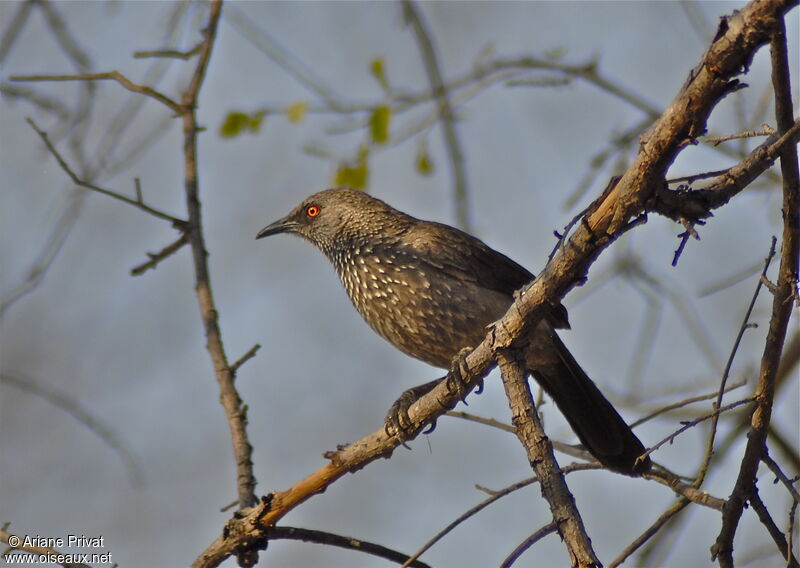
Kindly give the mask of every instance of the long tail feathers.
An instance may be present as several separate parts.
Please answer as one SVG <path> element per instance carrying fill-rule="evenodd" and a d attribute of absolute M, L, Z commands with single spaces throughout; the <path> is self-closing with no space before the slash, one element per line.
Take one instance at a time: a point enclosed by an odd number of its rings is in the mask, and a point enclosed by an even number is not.
<path fill-rule="evenodd" d="M 556 334 L 552 332 L 552 341 L 546 361 L 542 364 L 541 350 L 528 361 L 529 371 L 554 401 L 584 446 L 605 466 L 614 471 L 628 475 L 637 476 L 650 469 L 652 463 L 648 457 L 638 460 L 646 451 L 643 445 L 620 415 L 578 364 Z M 557 357 L 550 355 L 555 352 Z"/>

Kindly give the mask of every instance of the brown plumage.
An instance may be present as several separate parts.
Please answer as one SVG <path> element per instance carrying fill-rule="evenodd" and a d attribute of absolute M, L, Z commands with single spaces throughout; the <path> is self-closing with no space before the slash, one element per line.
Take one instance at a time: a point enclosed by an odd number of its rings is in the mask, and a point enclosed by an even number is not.
<path fill-rule="evenodd" d="M 329 189 L 310 196 L 285 217 L 267 226 L 258 233 L 257 238 L 285 232 L 298 234 L 318 247 L 333 264 L 353 304 L 372 329 L 402 351 L 437 367 L 448 369 L 461 348 L 476 346 L 485 337 L 487 325 L 499 319 L 513 302 L 513 293 L 535 278 L 530 272 L 469 234 L 447 225 L 416 219 L 362 192 L 350 189 Z M 584 372 L 558 337 L 554 329 L 568 327 L 566 310 L 560 305 L 538 328 L 525 352 L 527 370 L 553 399 L 587 449 L 609 469 L 634 476 L 651 467 L 649 459 L 636 466 L 636 458 L 646 450 L 614 408 Z"/>

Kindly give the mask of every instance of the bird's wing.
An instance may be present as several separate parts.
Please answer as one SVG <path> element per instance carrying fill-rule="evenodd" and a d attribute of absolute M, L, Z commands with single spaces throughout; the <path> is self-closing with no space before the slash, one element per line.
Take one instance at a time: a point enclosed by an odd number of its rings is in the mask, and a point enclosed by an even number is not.
<path fill-rule="evenodd" d="M 432 222 L 416 224 L 403 237 L 403 244 L 411 249 L 419 259 L 455 279 L 465 279 L 481 287 L 505 294 L 511 300 L 515 291 L 532 281 L 536 276 L 503 254 L 489 247 L 480 240 L 462 231 L 446 225 Z M 560 304 L 553 311 L 548 318 L 556 328 L 569 328 L 566 309 Z"/>

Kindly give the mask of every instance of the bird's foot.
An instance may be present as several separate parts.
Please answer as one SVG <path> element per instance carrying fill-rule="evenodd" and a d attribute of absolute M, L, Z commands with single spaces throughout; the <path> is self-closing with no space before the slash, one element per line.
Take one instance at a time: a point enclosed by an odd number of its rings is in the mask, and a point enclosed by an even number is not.
<path fill-rule="evenodd" d="M 436 380 L 411 388 L 403 392 L 397 400 L 392 405 L 388 412 L 385 420 L 384 429 L 388 436 L 392 436 L 396 435 L 405 438 L 412 428 L 413 424 L 409 416 L 408 411 L 413 404 L 420 398 L 432 390 L 442 379 L 436 379 Z M 424 433 L 428 433 L 432 432 L 436 424 L 434 420 Z"/>
<path fill-rule="evenodd" d="M 469 393 L 469 389 L 466 382 L 465 378 L 472 374 L 466 360 L 472 349 L 467 347 L 460 350 L 453 360 L 450 371 L 445 379 L 448 391 L 452 395 L 456 395 L 467 405 L 466 397 Z M 479 395 L 483 390 L 483 380 L 481 379 L 476 387 L 475 392 Z"/>

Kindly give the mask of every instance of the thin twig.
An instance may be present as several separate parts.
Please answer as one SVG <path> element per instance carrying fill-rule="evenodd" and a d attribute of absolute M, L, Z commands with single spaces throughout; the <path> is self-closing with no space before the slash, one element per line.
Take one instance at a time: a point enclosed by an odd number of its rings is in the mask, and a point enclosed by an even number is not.
<path fill-rule="evenodd" d="M 218 313 L 212 292 L 202 220 L 202 214 L 199 191 L 197 134 L 199 130 L 196 114 L 197 103 L 214 44 L 222 9 L 222 0 L 215 0 L 210 6 L 208 20 L 196 65 L 187 89 L 183 92 L 181 105 L 184 141 L 183 145 L 185 175 L 184 186 L 188 220 L 187 233 L 192 252 L 195 281 L 195 289 L 207 340 L 206 345 L 220 390 L 220 399 L 228 420 L 237 471 L 237 487 L 240 509 L 252 506 L 257 502 L 255 495 L 256 480 L 253 473 L 252 448 L 247 435 L 247 409 L 237 391 L 234 382 L 234 374 L 227 360 L 218 319 Z M 247 561 L 254 562 L 257 558 L 248 556 Z"/>
<path fill-rule="evenodd" d="M 692 420 L 682 422 L 682 426 L 648 449 L 645 455 L 649 455 L 665 444 L 674 442 L 675 438 L 687 430 L 691 429 L 701 422 L 711 419 L 720 414 L 726 412 L 753 401 L 753 396 L 734 402 L 713 410 L 712 412 Z"/>
<path fill-rule="evenodd" d="M 261 348 L 261 344 L 256 344 L 252 347 L 236 361 L 230 366 L 231 372 L 235 375 L 239 368 L 250 359 L 254 357 L 259 349 Z"/>
<path fill-rule="evenodd" d="M 518 490 L 538 482 L 538 477 L 531 477 L 513 484 L 500 490 L 490 490 L 480 487 L 477 488 L 489 494 L 489 497 L 469 509 L 463 513 L 438 532 L 410 557 L 407 562 L 415 560 L 428 550 L 463 522 L 472 517 L 491 504 L 504 497 Z M 575 471 L 582 471 L 601 468 L 600 464 L 593 464 L 582 463 L 578 464 L 571 464 L 561 469 L 562 473 L 566 475 Z"/>
<path fill-rule="evenodd" d="M 639 536 L 633 541 L 609 564 L 608 568 L 615 568 L 620 565 L 637 550 L 646 543 L 654 536 L 671 520 L 692 502 L 688 499 L 684 497 L 679 499 L 665 511 Z"/>
<path fill-rule="evenodd" d="M 51 154 L 55 157 L 62 169 L 72 180 L 77 185 L 113 198 L 134 206 L 158 218 L 169 221 L 177 228 L 181 228 L 185 225 L 185 221 L 149 206 L 137 199 L 133 199 L 121 194 L 98 186 L 83 180 L 73 171 L 51 142 L 46 132 L 42 131 L 32 119 L 28 118 L 27 121 L 34 130 L 40 137 L 47 147 Z"/>
<path fill-rule="evenodd" d="M 202 46 L 202 43 L 198 43 L 195 47 L 187 51 L 181 51 L 172 49 L 168 49 L 145 51 L 138 51 L 134 52 L 133 56 L 138 59 L 149 58 L 169 58 L 187 60 L 198 54 Z"/>
<path fill-rule="evenodd" d="M 159 263 L 170 256 L 175 253 L 188 243 L 188 238 L 186 233 L 182 233 L 180 237 L 174 242 L 166 246 L 160 251 L 156 253 L 147 253 L 149 260 L 131 269 L 131 276 L 137 276 L 141 275 L 150 269 L 155 269 Z M 137 201 L 142 197 L 137 190 Z"/>
<path fill-rule="evenodd" d="M 449 93 L 445 90 L 440 67 L 430 31 L 418 8 L 413 0 L 403 0 L 403 10 L 406 21 L 410 24 L 413 29 L 419 45 L 431 89 L 438 101 L 438 109 L 453 177 L 453 195 L 456 206 L 456 216 L 459 227 L 466 231 L 470 230 L 470 222 L 468 184 L 461 142 L 457 134 L 455 124 L 455 116 L 449 98 Z"/>
<path fill-rule="evenodd" d="M 134 487 L 142 487 L 144 483 L 144 476 L 141 468 L 133 454 L 118 438 L 109 425 L 105 424 L 82 405 L 80 401 L 64 393 L 58 392 L 49 387 L 37 383 L 29 378 L 22 378 L 3 372 L 0 376 L 0 382 L 11 385 L 23 391 L 42 398 L 70 415 L 100 438 L 113 450 L 120 456 L 126 471 Z"/>
<path fill-rule="evenodd" d="M 265 546 L 267 541 L 280 539 L 291 540 L 297 540 L 332 546 L 368 554 L 396 563 L 413 568 L 431 568 L 428 564 L 417 560 L 407 563 L 408 556 L 404 554 L 375 543 L 322 531 L 284 526 L 277 526 L 268 530 L 266 535 Z"/>
<path fill-rule="evenodd" d="M 8 80 L 23 82 L 37 82 L 44 81 L 48 82 L 59 81 L 82 81 L 113 80 L 117 82 L 126 89 L 133 92 L 140 93 L 159 101 L 179 115 L 183 112 L 182 106 L 170 98 L 148 86 L 136 84 L 116 70 L 109 72 L 80 74 L 76 75 L 11 75 Z"/>
<path fill-rule="evenodd" d="M 763 125 L 761 130 L 746 130 L 742 132 L 723 136 L 711 136 L 702 138 L 704 141 L 718 145 L 726 141 L 738 139 L 742 139 L 772 135 L 776 131 L 767 125 Z"/>
<path fill-rule="evenodd" d="M 649 421 L 662 414 L 674 410 L 679 409 L 694 403 L 711 399 L 719 396 L 719 391 L 718 389 L 713 392 L 688 398 L 662 407 L 639 419 L 630 424 L 631 428 L 635 428 L 637 426 Z M 725 387 L 724 392 L 727 393 L 746 385 L 747 380 L 729 385 Z"/>
<path fill-rule="evenodd" d="M 766 464 L 771 471 L 775 474 L 776 480 L 780 481 L 787 490 L 795 502 L 800 503 L 800 492 L 795 488 L 792 480 L 790 480 L 775 461 L 767 454 L 767 455 L 762 456 L 761 461 Z M 798 482 L 796 478 L 794 482 Z"/>
<path fill-rule="evenodd" d="M 787 568 L 800 568 L 800 564 L 793 554 L 786 537 L 772 518 L 766 506 L 761 499 L 757 490 L 749 496 L 749 502 L 753 509 L 771 537 L 783 559 Z"/>
<path fill-rule="evenodd" d="M 712 408 L 717 409 L 721 406 L 724 393 L 726 392 L 726 385 L 733 362 L 746 330 L 750 328 L 749 322 L 763 283 L 760 278 L 759 280 L 738 332 L 720 380 L 720 384 L 717 396 Z M 702 463 L 697 474 L 693 485 L 699 488 L 704 483 L 713 454 L 719 416 L 718 414 L 711 418 L 710 430 Z M 769 252 L 764 262 L 762 276 L 766 275 L 775 253 L 776 240 L 773 236 Z"/>
<path fill-rule="evenodd" d="M 522 554 L 537 542 L 548 535 L 557 531 L 557 526 L 555 522 L 551 522 L 538 530 L 529 536 L 514 549 L 500 564 L 500 568 L 510 568 Z"/>

